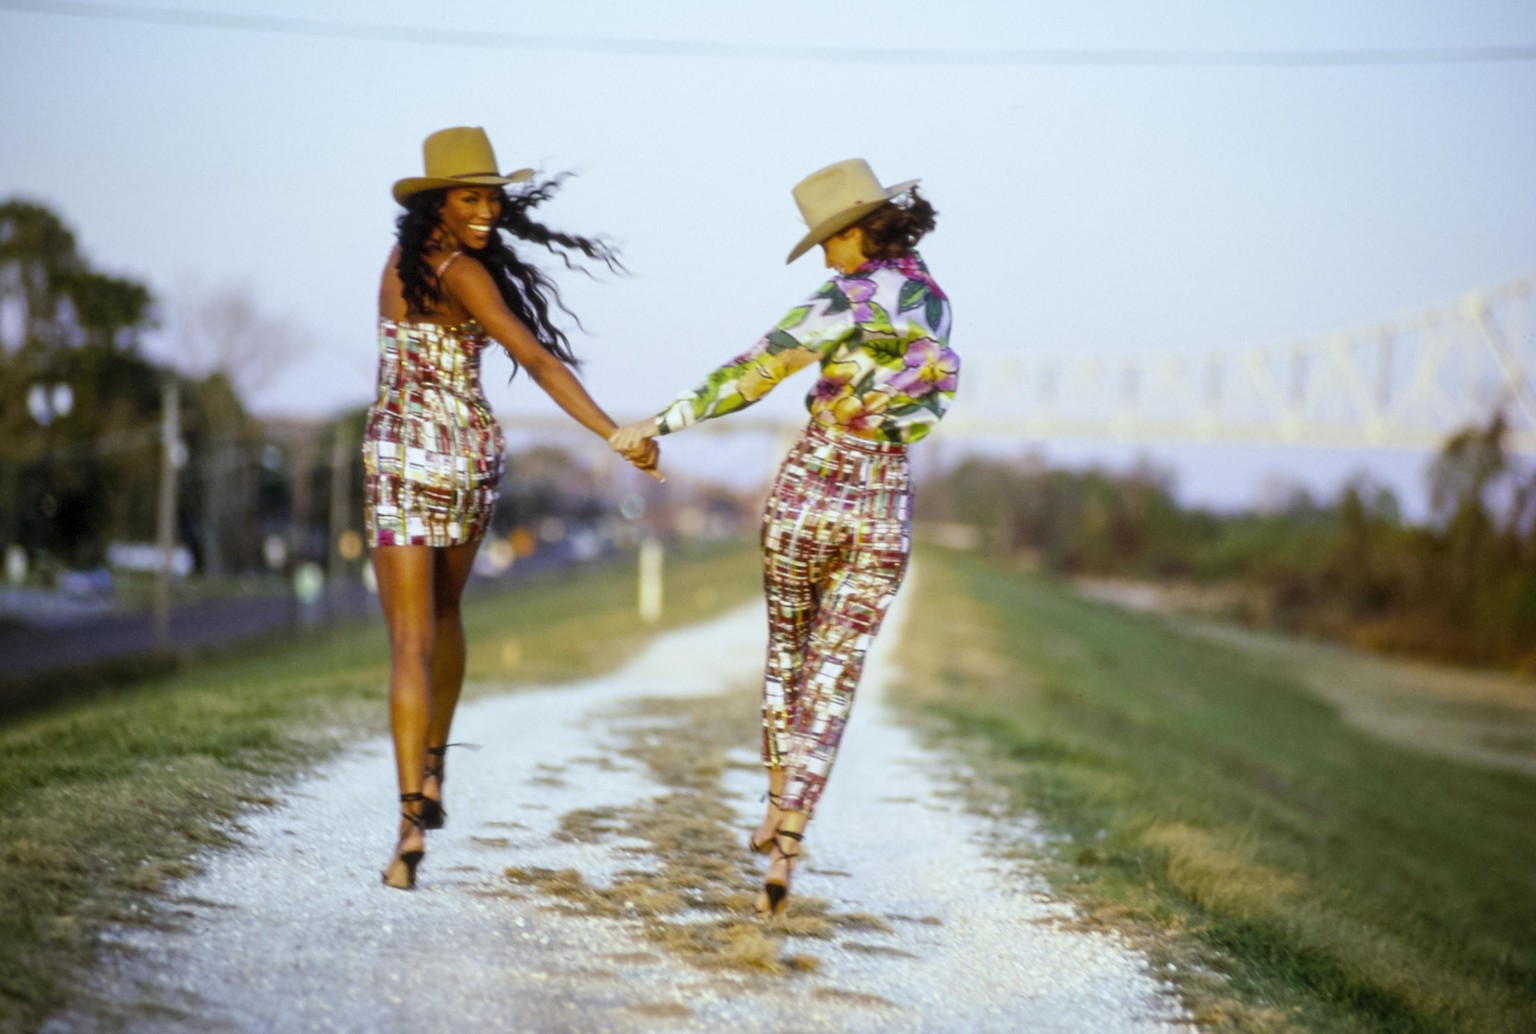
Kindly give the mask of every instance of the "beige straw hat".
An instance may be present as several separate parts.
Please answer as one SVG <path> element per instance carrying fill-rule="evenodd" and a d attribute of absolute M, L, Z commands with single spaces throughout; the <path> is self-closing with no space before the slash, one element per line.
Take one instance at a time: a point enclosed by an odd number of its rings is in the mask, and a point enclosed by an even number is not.
<path fill-rule="evenodd" d="M 792 262 L 812 247 L 847 228 L 891 199 L 911 189 L 920 180 L 914 179 L 886 187 L 882 186 L 864 159 L 850 159 L 835 163 L 809 175 L 793 188 L 793 195 L 809 231 L 787 256 L 786 263 Z"/>
<path fill-rule="evenodd" d="M 494 152 L 485 131 L 479 127 L 454 127 L 436 132 L 428 136 L 423 143 L 424 169 L 426 175 L 401 179 L 393 186 L 393 195 L 396 201 L 403 204 L 406 198 L 422 191 L 436 188 L 487 185 L 503 185 L 526 180 L 534 174 L 532 169 L 524 168 L 502 175 L 498 174 Z"/>

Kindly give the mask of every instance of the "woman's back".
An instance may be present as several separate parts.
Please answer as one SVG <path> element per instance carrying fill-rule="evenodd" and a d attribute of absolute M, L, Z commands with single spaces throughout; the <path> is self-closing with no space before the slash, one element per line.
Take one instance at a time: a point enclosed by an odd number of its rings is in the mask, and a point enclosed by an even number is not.
<path fill-rule="evenodd" d="M 372 532 L 378 544 L 423 544 L 440 546 L 477 539 L 489 524 L 502 467 L 504 437 L 484 395 L 480 377 L 480 358 L 490 339 L 477 322 L 468 318 L 449 324 L 437 318 L 451 310 L 445 305 L 418 318 L 404 318 L 407 306 L 392 255 L 381 282 L 376 397 L 367 414 L 363 450 Z M 456 252 L 438 262 L 439 275 L 457 256 Z"/>

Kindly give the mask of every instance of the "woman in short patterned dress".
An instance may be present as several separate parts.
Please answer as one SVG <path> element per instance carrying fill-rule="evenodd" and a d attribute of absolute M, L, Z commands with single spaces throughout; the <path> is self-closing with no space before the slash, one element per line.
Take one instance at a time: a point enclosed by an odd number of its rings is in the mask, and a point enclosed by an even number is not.
<path fill-rule="evenodd" d="M 504 442 L 479 383 L 480 354 L 493 341 L 575 420 L 606 440 L 617 426 L 587 394 L 568 367 L 576 363 L 565 334 L 550 322 L 549 305 L 561 303 L 552 283 L 515 253 L 505 236 L 539 245 L 564 260 L 575 252 L 616 269 L 617 255 L 599 241 L 556 232 L 531 219 L 528 212 L 551 195 L 558 181 L 544 182 L 511 196 L 503 188 L 533 175 L 528 168 L 500 176 L 488 138 L 480 128 L 457 127 L 434 133 L 424 143 L 425 176 L 401 179 L 392 192 L 405 211 L 380 286 L 378 396 L 370 410 L 364 439 L 365 511 L 372 560 L 391 643 L 390 707 L 402 816 L 396 850 L 382 876 L 386 886 L 411 890 L 425 847 L 424 830 L 443 826 L 442 786 L 448 734 L 463 681 L 465 650 L 459 604 L 475 555 L 496 507 Z M 620 450 L 632 463 L 654 474 L 658 452 L 632 447 Z"/>
<path fill-rule="evenodd" d="M 820 243 L 834 276 L 760 340 L 654 418 L 623 428 L 610 442 L 622 449 L 751 405 L 794 371 L 816 362 L 821 371 L 806 400 L 812 418 L 780 468 L 763 515 L 764 582 L 769 614 L 769 639 L 762 704 L 762 754 L 768 773 L 767 813 L 748 844 L 772 856 L 756 906 L 760 916 L 783 912 L 799 843 L 832 767 L 866 654 L 904 574 L 909 548 L 911 488 L 905 449 L 931 431 L 946 412 L 956 389 L 960 360 L 949 348 L 950 304 L 913 247 L 934 225 L 934 209 L 915 190 L 915 181 L 884 188 L 864 161 L 856 159 L 830 165 L 806 178 L 792 191 L 809 230 L 786 261 Z"/>

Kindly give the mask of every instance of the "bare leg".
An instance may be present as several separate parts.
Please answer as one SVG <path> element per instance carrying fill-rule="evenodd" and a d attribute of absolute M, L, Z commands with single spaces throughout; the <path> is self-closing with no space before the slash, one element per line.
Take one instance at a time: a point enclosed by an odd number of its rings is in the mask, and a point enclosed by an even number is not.
<path fill-rule="evenodd" d="M 461 601 L 479 545 L 477 541 L 434 551 L 433 596 L 434 647 L 430 670 L 431 687 L 429 719 L 426 740 L 428 747 L 440 750 L 446 745 L 464 681 L 466 647 L 461 614 Z M 441 803 L 444 755 L 437 754 L 427 757 L 421 792 L 431 801 Z"/>
<path fill-rule="evenodd" d="M 390 546 L 373 549 L 372 558 L 391 646 L 390 716 L 400 795 L 420 794 L 431 703 L 430 671 L 432 666 L 434 633 L 432 615 L 433 549 L 423 546 Z M 384 876 L 390 886 L 410 886 L 410 881 L 401 870 L 400 856 L 424 850 L 424 835 L 420 827 L 402 817 L 396 854 Z"/>

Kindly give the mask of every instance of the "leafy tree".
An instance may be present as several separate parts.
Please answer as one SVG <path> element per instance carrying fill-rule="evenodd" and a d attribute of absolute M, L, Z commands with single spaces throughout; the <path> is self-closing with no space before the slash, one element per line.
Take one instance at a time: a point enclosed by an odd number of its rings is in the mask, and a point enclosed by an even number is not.
<path fill-rule="evenodd" d="M 1169 477 L 1143 464 L 1129 472 L 1051 470 L 1033 456 L 1017 463 L 973 458 L 950 470 L 943 484 L 955 518 L 984 530 L 988 549 L 1027 556 L 1051 572 L 1072 575 L 1187 578 L 1241 583 L 1248 617 L 1254 621 L 1347 640 L 1374 648 L 1536 671 L 1536 469 L 1525 469 L 1506 449 L 1507 423 L 1497 414 L 1486 425 L 1464 428 L 1448 438 L 1428 472 L 1433 519 L 1424 526 L 1407 525 L 1391 492 L 1358 479 L 1329 504 L 1288 486 L 1272 492 L 1271 505 L 1261 511 L 1217 516 L 1178 507 Z"/>
<path fill-rule="evenodd" d="M 145 485 L 154 485 L 156 420 L 159 412 L 162 372 L 138 352 L 139 334 L 154 324 L 153 298 L 144 284 L 92 270 L 78 248 L 73 233 L 47 208 L 24 200 L 0 202 L 0 442 L 0 540 L 17 542 L 75 564 L 99 562 L 108 538 L 154 527 L 144 523 Z"/>

